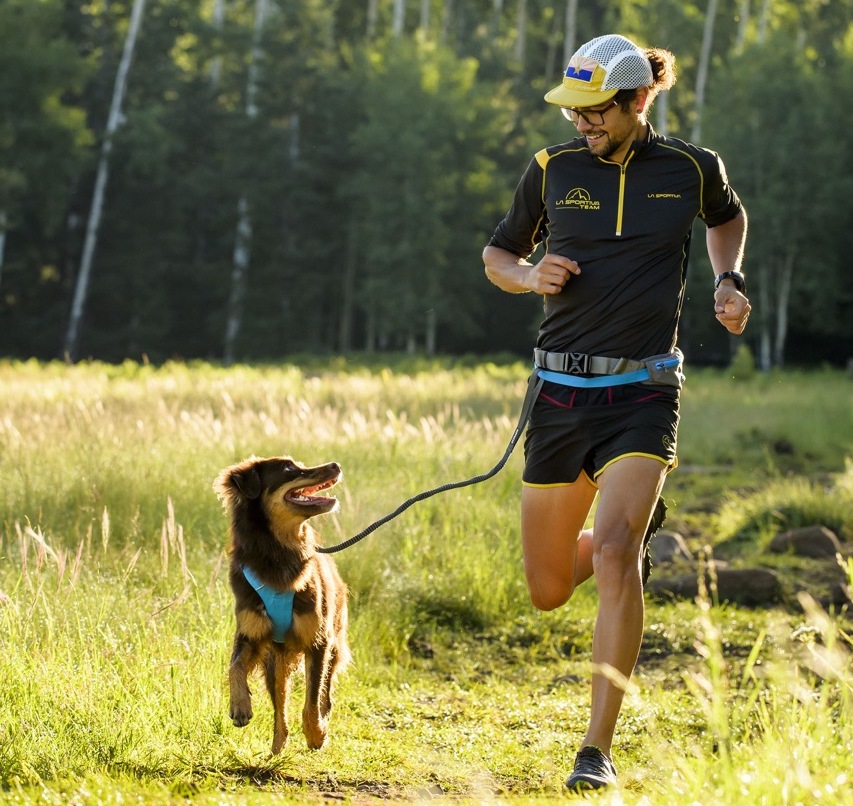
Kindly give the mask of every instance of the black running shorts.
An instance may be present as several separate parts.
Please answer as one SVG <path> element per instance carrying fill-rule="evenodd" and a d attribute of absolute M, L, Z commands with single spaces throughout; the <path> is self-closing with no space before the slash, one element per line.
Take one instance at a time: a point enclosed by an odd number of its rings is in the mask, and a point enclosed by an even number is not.
<path fill-rule="evenodd" d="M 679 415 L 679 398 L 677 390 L 636 384 L 598 388 L 569 387 L 545 381 L 532 412 L 525 435 L 525 467 L 522 479 L 525 485 L 536 487 L 564 486 L 577 480 L 583 471 L 592 483 L 608 465 L 623 457 L 642 456 L 657 459 L 672 469 L 677 465 L 676 446 Z"/>

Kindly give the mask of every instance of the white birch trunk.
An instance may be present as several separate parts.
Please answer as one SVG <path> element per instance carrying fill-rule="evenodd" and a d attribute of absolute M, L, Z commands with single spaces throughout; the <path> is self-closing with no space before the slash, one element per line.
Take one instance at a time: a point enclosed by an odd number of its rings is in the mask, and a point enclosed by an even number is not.
<path fill-rule="evenodd" d="M 523 68 L 525 58 L 526 44 L 527 3 L 527 0 L 519 0 L 517 20 L 517 33 L 514 53 L 515 61 Z"/>
<path fill-rule="evenodd" d="M 430 22 L 430 18 L 431 4 L 430 0 L 421 0 L 420 27 L 426 37 L 428 38 Z"/>
<path fill-rule="evenodd" d="M 403 34 L 405 18 L 406 5 L 405 0 L 394 0 L 392 30 L 392 36 L 395 38 L 400 38 Z"/>
<path fill-rule="evenodd" d="M 251 210 L 248 196 L 244 189 L 239 199 L 237 209 L 237 223 L 233 256 L 230 294 L 228 304 L 223 357 L 225 365 L 234 363 L 236 342 L 242 326 L 243 308 L 247 278 L 251 257 L 252 225 Z M 253 42 L 247 80 L 246 115 L 250 120 L 256 119 L 258 111 L 256 102 L 257 88 L 260 72 L 260 64 L 263 55 L 261 45 L 267 6 L 267 0 L 256 0 Z"/>
<path fill-rule="evenodd" d="M 794 265 L 794 249 L 789 249 L 782 264 L 777 289 L 777 308 L 775 341 L 773 354 L 774 366 L 780 367 L 784 366 L 785 346 L 787 337 L 789 304 Z"/>
<path fill-rule="evenodd" d="M 704 29 L 702 47 L 697 72 L 695 120 L 691 136 L 692 142 L 698 142 L 701 137 L 702 116 L 704 111 L 706 86 L 713 43 L 713 38 L 715 19 L 717 12 L 718 0 L 708 0 Z"/>
<path fill-rule="evenodd" d="M 759 351 L 758 362 L 759 368 L 763 371 L 769 371 L 772 366 L 773 355 L 771 329 L 771 317 L 770 313 L 772 309 L 770 290 L 770 272 L 763 262 L 758 268 L 758 273 L 760 277 L 759 288 L 759 307 L 761 311 L 760 322 Z"/>
<path fill-rule="evenodd" d="M 214 29 L 220 34 L 223 28 L 225 13 L 225 5 L 224 0 L 214 0 L 212 15 L 212 24 Z M 221 76 L 222 64 L 222 57 L 218 55 L 213 59 L 210 70 L 211 85 L 214 89 L 218 88 Z"/>
<path fill-rule="evenodd" d="M 366 36 L 367 40 L 372 40 L 375 35 L 378 16 L 378 0 L 368 0 L 368 4 L 366 18 Z"/>
<path fill-rule="evenodd" d="M 758 35 L 758 42 L 762 44 L 765 42 L 768 23 L 771 0 L 764 0 L 759 18 Z"/>
<path fill-rule="evenodd" d="M 503 0 L 493 0 L 492 29 L 492 35 L 497 36 L 500 30 L 504 7 L 504 3 Z"/>
<path fill-rule="evenodd" d="M 750 0 L 741 0 L 740 5 L 738 30 L 734 49 L 736 53 L 742 52 L 746 42 L 746 37 L 750 15 Z"/>
<path fill-rule="evenodd" d="M 565 27 L 563 53 L 563 69 L 564 71 L 571 57 L 576 49 L 577 33 L 577 16 L 578 0 L 568 0 L 566 8 Z"/>
<path fill-rule="evenodd" d="M 114 86 L 110 109 L 96 174 L 95 184 L 81 260 L 63 352 L 69 360 L 75 361 L 80 327 L 88 295 L 92 265 L 96 248 L 109 172 L 109 159 L 112 148 L 112 139 L 122 120 L 122 107 L 128 76 L 145 6 L 145 0 L 134 0 L 130 21 Z"/>
<path fill-rule="evenodd" d="M 667 90 L 659 94 L 655 100 L 656 115 L 655 128 L 660 135 L 664 136 L 668 136 L 669 132 L 668 126 L 669 94 Z"/>

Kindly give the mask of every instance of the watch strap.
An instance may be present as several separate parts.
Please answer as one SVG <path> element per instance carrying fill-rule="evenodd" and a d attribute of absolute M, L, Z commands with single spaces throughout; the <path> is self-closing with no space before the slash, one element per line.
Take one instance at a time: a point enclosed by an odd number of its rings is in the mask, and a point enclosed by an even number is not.
<path fill-rule="evenodd" d="M 715 291 L 720 285 L 725 279 L 731 279 L 734 283 L 737 290 L 741 293 L 745 293 L 746 288 L 744 275 L 738 271 L 733 270 L 731 271 L 726 271 L 716 276 L 714 284 Z"/>

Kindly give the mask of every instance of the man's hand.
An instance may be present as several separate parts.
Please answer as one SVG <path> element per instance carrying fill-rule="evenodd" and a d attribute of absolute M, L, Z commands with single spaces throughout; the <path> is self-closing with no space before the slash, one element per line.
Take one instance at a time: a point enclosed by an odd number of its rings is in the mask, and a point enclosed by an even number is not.
<path fill-rule="evenodd" d="M 714 292 L 716 319 L 730 332 L 739 336 L 744 330 L 751 310 L 751 306 L 746 296 L 737 291 L 733 286 L 724 283 Z"/>
<path fill-rule="evenodd" d="M 556 294 L 560 292 L 571 276 L 580 274 L 581 270 L 577 262 L 568 258 L 555 254 L 548 253 L 538 263 L 531 267 L 526 279 L 525 284 L 530 290 L 538 294 Z"/>

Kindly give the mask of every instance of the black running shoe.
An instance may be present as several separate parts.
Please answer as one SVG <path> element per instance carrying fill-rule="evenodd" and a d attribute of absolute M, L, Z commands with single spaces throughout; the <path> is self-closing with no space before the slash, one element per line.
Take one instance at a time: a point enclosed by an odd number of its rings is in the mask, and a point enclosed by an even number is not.
<path fill-rule="evenodd" d="M 665 521 L 668 508 L 663 498 L 659 497 L 651 517 L 651 520 L 643 540 L 642 553 L 642 582 L 644 587 L 648 580 L 651 572 L 651 554 L 649 545 L 652 537 L 661 527 Z"/>
<path fill-rule="evenodd" d="M 589 745 L 582 748 L 577 754 L 573 771 L 566 781 L 566 786 L 569 790 L 578 791 L 584 791 L 604 788 L 617 785 L 616 771 L 612 761 L 597 747 L 593 745 Z"/>

